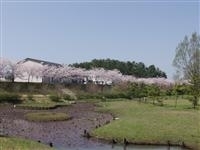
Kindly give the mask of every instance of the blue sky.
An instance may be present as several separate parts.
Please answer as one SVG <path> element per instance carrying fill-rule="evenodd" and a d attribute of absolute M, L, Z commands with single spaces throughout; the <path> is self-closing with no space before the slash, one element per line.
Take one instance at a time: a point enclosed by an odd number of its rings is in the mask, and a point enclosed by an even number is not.
<path fill-rule="evenodd" d="M 73 2 L 64 0 L 57 2 L 52 0 L 36 1 L 27 0 L 26 2 L 15 0 L 7 0 L 2 2 L 2 34 L 2 44 L 3 56 L 10 59 L 20 60 L 29 57 L 67 64 L 78 62 L 89 61 L 95 58 L 107 58 L 116 59 L 124 61 L 130 61 L 143 62 L 147 65 L 154 64 L 167 73 L 170 79 L 172 78 L 174 70 L 171 64 L 175 53 L 175 49 L 179 42 L 183 39 L 185 35 L 190 35 L 194 32 L 199 32 L 199 19 L 200 15 L 199 8 L 199 1 L 143 1 L 122 1 L 118 0 L 93 2 L 81 0 Z"/>

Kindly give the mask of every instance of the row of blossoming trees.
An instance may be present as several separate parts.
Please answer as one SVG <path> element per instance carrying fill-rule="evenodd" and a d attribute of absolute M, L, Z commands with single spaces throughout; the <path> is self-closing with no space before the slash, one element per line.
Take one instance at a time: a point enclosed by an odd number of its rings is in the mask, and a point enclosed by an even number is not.
<path fill-rule="evenodd" d="M 81 68 L 77 68 L 66 65 L 52 66 L 54 65 L 43 65 L 39 63 L 32 64 L 30 63 L 16 63 L 4 58 L 1 58 L 0 63 L 0 81 L 13 82 L 18 82 L 20 81 L 15 79 L 22 79 L 22 81 L 31 82 L 33 81 L 32 78 L 40 78 L 42 82 L 50 84 L 58 83 L 65 84 L 97 84 L 98 86 L 91 86 L 94 88 L 101 88 L 100 96 L 97 89 L 95 93 L 98 95 L 88 95 L 86 94 L 87 98 L 93 98 L 92 96 L 96 97 L 101 96 L 99 97 L 112 98 L 130 98 L 128 99 L 137 98 L 152 97 L 154 101 L 156 98 L 157 100 L 166 95 L 169 96 L 173 95 L 178 96 L 188 94 L 190 94 L 190 90 L 188 90 L 188 86 L 183 85 L 179 84 L 177 85 L 172 81 L 165 78 L 137 78 L 133 76 L 129 75 L 123 75 L 120 71 L 116 70 L 106 70 L 102 68 L 95 68 L 88 70 Z M 116 85 L 114 89 L 118 89 L 113 93 L 103 93 L 105 85 Z M 81 94 L 79 98 L 83 97 L 85 96 Z"/>
<path fill-rule="evenodd" d="M 67 65 L 57 66 L 46 65 L 36 64 L 30 64 L 16 63 L 4 58 L 1 58 L 0 63 L 0 79 L 9 81 L 14 82 L 16 78 L 27 80 L 27 82 L 31 81 L 30 79 L 34 77 L 41 78 L 43 82 L 50 83 L 77 83 L 86 84 L 89 82 L 97 84 L 107 85 L 116 84 L 122 82 L 132 82 L 150 84 L 155 84 L 160 85 L 169 86 L 173 84 L 170 80 L 163 78 L 136 78 L 133 76 L 128 75 L 124 75 L 120 72 L 117 70 L 106 70 L 102 68 L 94 68 L 90 70 L 87 70 L 80 68 L 71 67 Z"/>

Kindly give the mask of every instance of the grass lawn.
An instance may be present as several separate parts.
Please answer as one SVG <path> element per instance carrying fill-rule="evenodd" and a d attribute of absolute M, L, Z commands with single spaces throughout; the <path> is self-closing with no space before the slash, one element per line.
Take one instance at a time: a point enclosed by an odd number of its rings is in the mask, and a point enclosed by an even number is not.
<path fill-rule="evenodd" d="M 34 113 L 27 113 L 25 116 L 26 119 L 30 121 L 46 122 L 49 121 L 61 121 L 68 120 L 70 118 L 67 114 L 63 113 L 47 112 L 36 112 Z"/>
<path fill-rule="evenodd" d="M 200 149 L 200 111 L 198 110 L 188 109 L 192 105 L 184 100 L 178 100 L 178 105 L 175 109 L 173 100 L 166 100 L 163 107 L 157 106 L 151 104 L 147 104 L 141 103 L 134 101 L 128 101 L 106 102 L 102 102 L 101 105 L 100 111 L 107 111 L 113 113 L 117 117 L 119 117 L 119 120 L 116 120 L 107 125 L 97 129 L 93 131 L 92 135 L 101 138 L 109 140 L 114 139 L 121 143 L 125 137 L 129 142 L 135 143 L 158 144 L 166 144 L 168 140 L 171 144 L 176 144 L 181 145 L 183 141 L 186 145 L 195 149 Z"/>
<path fill-rule="evenodd" d="M 54 149 L 49 147 L 50 146 L 44 145 L 42 144 L 37 142 L 23 139 L 19 138 L 9 137 L 0 137 L 0 150 L 31 150 L 29 149 L 34 150 L 50 150 Z"/>

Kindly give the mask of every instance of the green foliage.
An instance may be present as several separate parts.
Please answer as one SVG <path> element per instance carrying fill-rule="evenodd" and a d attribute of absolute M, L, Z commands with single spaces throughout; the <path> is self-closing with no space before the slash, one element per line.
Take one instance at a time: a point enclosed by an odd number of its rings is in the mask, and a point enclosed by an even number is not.
<path fill-rule="evenodd" d="M 141 62 L 137 63 L 133 61 L 134 62 L 127 61 L 129 62 L 117 61 L 119 60 L 103 59 L 95 59 L 90 62 L 76 63 L 71 65 L 71 66 L 84 68 L 86 69 L 99 68 L 103 68 L 109 70 L 118 69 L 122 74 L 127 75 L 133 75 L 137 77 L 162 77 L 167 78 L 166 73 L 165 73 L 158 68 L 157 68 L 153 65 L 148 66 L 150 67 L 145 66 L 145 64 Z"/>
<path fill-rule="evenodd" d="M 167 88 L 165 92 L 166 96 L 171 96 L 175 93 L 173 93 L 173 89 L 174 88 L 170 87 L 168 88 Z"/>
<path fill-rule="evenodd" d="M 146 85 L 142 83 L 141 84 L 139 83 L 133 83 L 131 84 L 130 85 L 128 91 L 129 96 L 133 98 L 140 98 L 148 96 L 147 95 L 147 85 Z"/>
<path fill-rule="evenodd" d="M 157 104 L 160 106 L 164 106 L 163 101 L 164 100 L 160 98 L 158 99 L 157 100 Z"/>
<path fill-rule="evenodd" d="M 160 98 L 164 97 L 167 98 L 167 96 L 180 96 L 189 95 L 190 93 L 190 89 L 188 85 L 178 85 L 167 87 L 161 87 L 157 85 L 151 84 L 153 85 L 149 85 L 141 83 L 128 83 L 124 84 L 116 85 L 112 87 L 111 88 L 111 89 L 105 92 L 100 92 L 92 93 L 87 91 L 81 92 L 80 91 L 78 95 L 77 93 L 77 98 L 80 99 L 98 99 L 103 100 L 105 99 L 109 101 L 111 99 L 125 98 L 126 99 L 133 99 L 137 98 L 140 100 L 144 100 L 146 103 L 147 98 L 151 99 L 153 102 L 154 103 L 160 103 L 161 106 L 162 104 L 162 99 Z"/>
<path fill-rule="evenodd" d="M 148 96 L 156 98 L 154 97 L 156 97 L 160 96 L 161 92 L 161 91 L 159 87 L 155 85 L 150 85 L 152 86 L 148 86 Z"/>
<path fill-rule="evenodd" d="M 20 96 L 18 94 L 4 93 L 0 93 L 0 103 L 10 103 L 14 104 L 17 103 L 21 103 Z"/>
<path fill-rule="evenodd" d="M 67 94 L 65 94 L 64 96 L 63 94 L 63 99 L 67 100 L 71 100 L 71 96 Z"/>
<path fill-rule="evenodd" d="M 76 100 L 77 99 L 76 94 L 76 93 L 69 89 L 70 87 L 67 88 L 65 87 L 61 89 L 62 93 L 60 94 L 62 94 L 62 98 L 65 100 Z"/>
<path fill-rule="evenodd" d="M 28 100 L 32 101 L 33 99 L 33 95 L 29 94 L 30 95 L 27 95 Z"/>
<path fill-rule="evenodd" d="M 100 94 L 95 94 L 85 93 L 83 94 L 84 93 L 77 95 L 77 98 L 80 100 L 93 99 L 102 99 L 103 96 Z"/>
<path fill-rule="evenodd" d="M 87 93 L 79 95 L 78 96 L 79 101 L 81 99 L 85 100 L 88 99 L 98 99 L 104 101 L 107 99 L 109 100 L 110 99 L 116 99 L 120 98 L 131 99 L 130 95 L 128 93 L 124 92 L 117 92 L 113 93 L 99 93 L 93 94 Z"/>
<path fill-rule="evenodd" d="M 183 95 L 189 95 L 191 93 L 191 89 L 190 85 L 184 84 L 175 84 L 173 87 L 173 94 L 178 96 Z"/>
<path fill-rule="evenodd" d="M 31 94 L 52 94 L 57 93 L 59 92 L 59 88 L 55 87 L 58 85 L 49 84 L 39 83 L 19 83 L 13 82 L 15 83 L 11 82 L 0 82 L 0 91 L 5 91 L 11 93 L 21 93 L 26 94 L 24 93 Z"/>
<path fill-rule="evenodd" d="M 64 100 L 75 100 L 75 97 L 72 96 L 68 94 L 65 94 L 62 96 Z"/>
<path fill-rule="evenodd" d="M 61 100 L 60 96 L 56 95 L 51 95 L 49 96 L 50 100 L 52 100 L 54 102 L 60 102 Z"/>
<path fill-rule="evenodd" d="M 130 95 L 129 95 L 125 92 L 122 92 L 118 93 L 113 93 L 105 94 L 102 96 L 108 99 L 116 99 L 120 98 L 131 99 Z"/>
<path fill-rule="evenodd" d="M 193 105 L 193 106 L 195 109 L 198 104 L 199 99 L 197 97 L 193 96 L 189 96 L 188 99 Z"/>

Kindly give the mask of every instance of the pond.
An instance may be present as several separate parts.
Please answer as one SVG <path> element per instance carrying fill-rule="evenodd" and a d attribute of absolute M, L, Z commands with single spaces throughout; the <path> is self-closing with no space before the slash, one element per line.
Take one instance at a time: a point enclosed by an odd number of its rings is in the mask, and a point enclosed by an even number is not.
<path fill-rule="evenodd" d="M 112 144 L 114 145 L 105 142 L 93 139 L 94 140 L 89 140 L 85 139 L 83 143 L 79 143 L 76 145 L 66 146 L 60 145 L 61 146 L 54 145 L 57 150 L 188 150 L 181 147 L 175 146 L 161 146 L 143 145 L 135 145 L 131 144 L 126 146 L 119 144 Z"/>
<path fill-rule="evenodd" d="M 179 147 L 174 146 L 170 147 L 166 146 L 145 146 L 139 145 L 141 146 L 137 145 L 129 145 L 125 147 L 121 145 L 114 145 L 114 146 L 107 144 L 100 144 L 94 147 L 74 147 L 73 148 L 71 147 L 65 148 L 61 147 L 56 149 L 61 150 L 186 150 L 186 149 Z"/>

